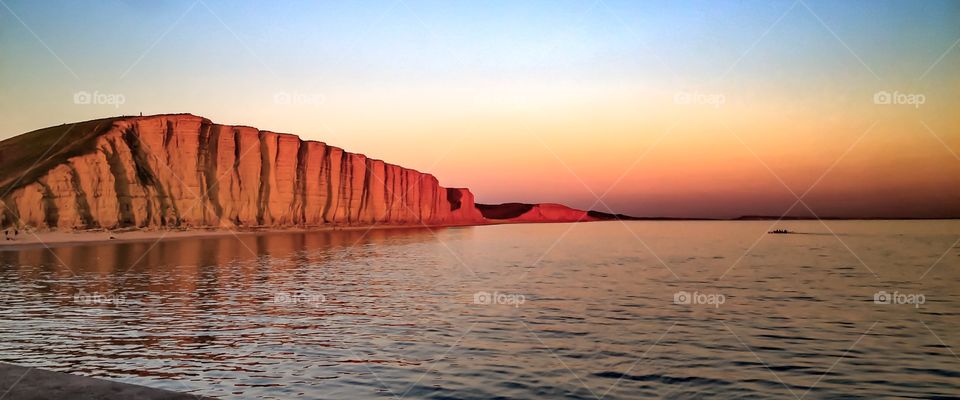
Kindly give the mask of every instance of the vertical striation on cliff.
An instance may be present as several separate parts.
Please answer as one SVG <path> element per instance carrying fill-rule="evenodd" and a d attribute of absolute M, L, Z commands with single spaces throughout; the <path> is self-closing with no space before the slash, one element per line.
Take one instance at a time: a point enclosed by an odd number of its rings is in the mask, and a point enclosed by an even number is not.
<path fill-rule="evenodd" d="M 221 125 L 194 115 L 162 115 L 114 118 L 39 130 L 0 142 L 0 163 L 6 175 L 0 182 L 2 224 L 50 229 L 197 227 L 222 227 L 356 225 L 386 224 L 433 225 L 473 224 L 485 221 L 468 189 L 441 187 L 435 177 L 314 141 L 304 141 L 294 135 L 262 131 L 250 127 Z M 35 156 L 33 169 L 20 153 L 41 143 L 48 144 L 58 136 L 70 144 L 54 143 L 50 152 Z M 18 180 L 21 171 L 32 171 Z"/>

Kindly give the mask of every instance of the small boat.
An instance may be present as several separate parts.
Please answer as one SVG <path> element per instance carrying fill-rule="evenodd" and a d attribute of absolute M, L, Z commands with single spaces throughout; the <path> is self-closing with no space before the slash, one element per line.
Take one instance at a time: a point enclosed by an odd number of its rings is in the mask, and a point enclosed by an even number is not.
<path fill-rule="evenodd" d="M 769 231 L 768 234 L 789 234 L 794 232 L 788 230 L 782 229 L 774 229 L 776 230 Z"/>

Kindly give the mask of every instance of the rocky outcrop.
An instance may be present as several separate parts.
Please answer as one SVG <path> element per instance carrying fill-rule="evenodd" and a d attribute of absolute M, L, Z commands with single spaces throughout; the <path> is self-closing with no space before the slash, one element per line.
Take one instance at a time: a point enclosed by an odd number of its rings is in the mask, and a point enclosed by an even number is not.
<path fill-rule="evenodd" d="M 574 209 L 563 205 L 550 203 L 533 204 L 519 203 L 505 203 L 495 205 L 477 204 L 477 208 L 481 211 L 484 218 L 491 221 L 520 223 L 535 222 L 578 222 L 604 220 L 617 218 L 606 218 L 601 213 L 597 213 Z"/>
<path fill-rule="evenodd" d="M 530 205 L 520 213 L 503 219 L 475 207 L 473 194 L 467 189 L 442 187 L 434 176 L 349 152 L 322 142 L 302 140 L 294 135 L 271 132 L 244 126 L 220 125 L 192 114 L 118 117 L 42 129 L 0 142 L 0 211 L 3 225 L 62 230 L 188 227 L 306 227 L 330 225 L 461 225 L 508 222 L 585 221 L 598 219 L 584 212 L 553 204 Z"/>

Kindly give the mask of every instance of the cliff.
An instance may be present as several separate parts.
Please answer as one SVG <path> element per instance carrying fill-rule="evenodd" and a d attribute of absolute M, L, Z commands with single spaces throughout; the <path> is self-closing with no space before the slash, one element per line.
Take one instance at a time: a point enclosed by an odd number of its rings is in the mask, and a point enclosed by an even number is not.
<path fill-rule="evenodd" d="M 374 159 L 316 141 L 305 141 L 294 135 L 258 130 L 252 127 L 221 125 L 194 115 L 180 114 L 139 117 L 118 117 L 52 127 L 32 132 L 0 142 L 0 206 L 2 225 L 62 230 L 183 227 L 269 227 L 343 225 L 464 225 L 497 222 L 581 221 L 598 219 L 584 212 L 557 205 L 536 205 L 508 218 L 486 217 L 468 189 L 442 187 L 434 176 Z"/>

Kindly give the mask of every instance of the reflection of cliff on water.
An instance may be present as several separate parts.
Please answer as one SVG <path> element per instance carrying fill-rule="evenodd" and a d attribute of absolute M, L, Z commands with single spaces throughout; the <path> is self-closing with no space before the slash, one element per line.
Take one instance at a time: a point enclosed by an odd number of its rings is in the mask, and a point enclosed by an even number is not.
<path fill-rule="evenodd" d="M 283 258 L 297 252 L 298 261 L 316 262 L 322 261 L 323 255 L 350 250 L 348 256 L 358 255 L 370 250 L 368 245 L 393 245 L 435 241 L 434 233 L 425 228 L 402 228 L 398 229 L 357 229 L 305 232 L 281 232 L 173 239 L 119 243 L 105 243 L 47 248 L 36 248 L 13 251 L 0 251 L 0 264 L 7 264 L 7 268 L 19 267 L 24 271 L 52 273 L 67 278 L 75 274 L 92 273 L 121 275 L 141 271 L 146 268 L 165 266 L 188 267 L 214 266 L 269 256 L 273 258 Z"/>
<path fill-rule="evenodd" d="M 0 356 L 15 349 L 19 361 L 56 370 L 100 376 L 135 376 L 172 377 L 164 363 L 190 364 L 214 361 L 229 364 L 256 350 L 258 345 L 280 340 L 288 322 L 276 323 L 286 317 L 296 321 L 296 330 L 313 333 L 302 338 L 318 348 L 333 346 L 330 338 L 322 334 L 342 327 L 335 322 L 346 317 L 371 321 L 392 320 L 402 310 L 390 308 L 386 298 L 402 298 L 399 287 L 420 295 L 437 283 L 430 279 L 409 279 L 420 276 L 459 276 L 461 266 L 445 247 L 473 234 L 473 227 L 430 229 L 417 228 L 266 233 L 141 242 L 116 243 L 0 251 L 0 296 L 7 311 L 0 333 Z M 87 346 L 80 348 L 67 341 L 56 347 L 22 334 L 24 329 L 62 329 L 85 339 Z M 108 352 L 100 363 L 80 363 L 95 352 Z M 38 317 L 50 323 L 37 326 Z"/>

